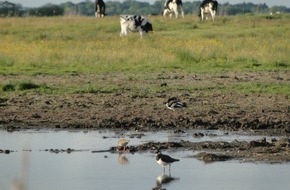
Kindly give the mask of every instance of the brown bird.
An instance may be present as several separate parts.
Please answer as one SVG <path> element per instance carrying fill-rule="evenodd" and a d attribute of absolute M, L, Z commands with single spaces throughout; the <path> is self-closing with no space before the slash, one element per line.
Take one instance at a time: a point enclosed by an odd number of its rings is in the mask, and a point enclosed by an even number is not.
<path fill-rule="evenodd" d="M 129 140 L 125 139 L 119 139 L 118 143 L 118 147 L 123 147 L 123 152 L 127 151 L 126 150 L 126 147 L 129 142 Z"/>

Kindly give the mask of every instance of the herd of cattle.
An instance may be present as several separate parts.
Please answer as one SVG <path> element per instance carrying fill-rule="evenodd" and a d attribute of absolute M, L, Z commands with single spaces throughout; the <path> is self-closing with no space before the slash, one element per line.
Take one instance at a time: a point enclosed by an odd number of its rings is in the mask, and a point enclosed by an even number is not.
<path fill-rule="evenodd" d="M 153 31 L 153 27 L 151 22 L 147 20 L 144 16 L 136 15 L 120 15 L 120 19 L 121 31 L 120 36 L 125 36 L 130 32 L 139 32 L 141 36 L 146 33 L 150 31 Z M 203 0 L 200 5 L 199 8 L 199 17 L 200 17 L 202 21 L 207 19 L 207 15 L 211 16 L 213 21 L 214 21 L 218 6 L 218 2 L 215 0 Z M 184 14 L 182 0 L 166 0 L 164 6 L 163 15 L 165 18 L 168 14 L 169 15 L 171 19 L 173 13 L 177 19 L 180 13 L 183 18 L 184 18 Z M 98 17 L 104 17 L 105 15 L 105 4 L 103 0 L 95 0 L 95 16 Z"/>

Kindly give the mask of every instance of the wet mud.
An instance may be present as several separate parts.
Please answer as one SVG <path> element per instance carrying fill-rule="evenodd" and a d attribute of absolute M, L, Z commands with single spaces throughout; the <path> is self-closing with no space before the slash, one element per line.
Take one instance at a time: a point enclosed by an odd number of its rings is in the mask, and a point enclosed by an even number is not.
<path fill-rule="evenodd" d="M 185 133 L 189 130 L 194 129 L 231 131 L 242 131 L 267 137 L 276 136 L 285 137 L 281 139 L 273 139 L 270 143 L 264 140 L 249 142 L 207 142 L 195 143 L 186 141 L 162 143 L 154 142 L 133 147 L 128 146 L 128 152 L 150 151 L 154 147 L 165 149 L 181 150 L 185 149 L 200 153 L 192 156 L 206 162 L 219 161 L 232 159 L 277 162 L 290 160 L 288 153 L 290 130 L 290 101 L 288 95 L 258 92 L 246 93 L 231 91 L 222 92 L 223 86 L 251 83 L 281 83 L 286 84 L 290 83 L 289 72 L 272 72 L 209 74 L 190 74 L 186 75 L 177 73 L 163 74 L 148 76 L 148 80 L 145 85 L 143 80 L 131 80 L 126 76 L 114 74 L 113 76 L 84 75 L 59 77 L 55 76 L 36 76 L 30 79 L 13 76 L 1 76 L 0 78 L 3 83 L 13 80 L 31 80 L 36 84 L 45 82 L 49 87 L 65 85 L 67 89 L 72 83 L 81 84 L 88 80 L 92 85 L 94 81 L 101 81 L 105 84 L 114 84 L 124 90 L 117 92 L 74 93 L 58 94 L 47 94 L 26 92 L 13 94 L 8 96 L 0 95 L 0 129 L 10 132 L 29 129 L 92 130 L 105 129 L 143 132 L 165 130 L 170 130 L 176 133 Z M 187 103 L 187 108 L 174 111 L 167 109 L 165 105 L 167 99 L 174 96 Z M 190 85 L 197 86 L 196 90 L 180 89 L 175 87 L 180 85 Z M 70 153 L 75 150 L 47 150 L 53 153 L 60 153 L 65 152 Z M 145 86 L 138 92 L 130 90 L 130 86 Z M 196 133 L 194 137 L 198 138 L 208 134 Z M 213 87 L 208 89 L 200 88 L 204 85 Z M 142 138 L 141 134 L 133 138 Z M 114 148 L 108 151 L 116 152 Z M 160 90 L 149 90 L 152 88 Z M 6 152 L 2 150 L 0 153 Z"/>
<path fill-rule="evenodd" d="M 179 141 L 181 142 L 150 142 L 137 146 L 128 146 L 126 153 L 132 153 L 148 151 L 154 153 L 157 149 L 162 151 L 187 151 L 192 152 L 192 155 L 189 155 L 188 158 L 196 158 L 206 163 L 214 162 L 218 161 L 237 160 L 244 162 L 258 162 L 273 163 L 290 162 L 290 138 L 282 138 L 278 140 L 274 138 L 269 142 L 265 139 L 267 138 L 263 138 L 259 140 L 248 141 L 241 141 L 235 140 L 231 142 L 220 141 L 216 142 L 209 141 L 201 142 Z M 108 151 L 113 153 L 122 152 L 119 147 L 112 147 Z"/>

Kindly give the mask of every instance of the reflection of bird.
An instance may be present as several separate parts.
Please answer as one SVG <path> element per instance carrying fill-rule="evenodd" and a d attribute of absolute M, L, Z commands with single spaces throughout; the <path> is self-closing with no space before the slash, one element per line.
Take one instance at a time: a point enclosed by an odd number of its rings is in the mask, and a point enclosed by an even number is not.
<path fill-rule="evenodd" d="M 166 184 L 171 182 L 177 179 L 180 179 L 178 178 L 171 177 L 170 173 L 169 175 L 163 173 L 156 178 L 156 183 L 161 185 L 162 184 Z"/>
<path fill-rule="evenodd" d="M 129 140 L 125 139 L 119 139 L 118 143 L 118 147 L 123 147 L 123 152 L 127 151 L 126 150 L 126 147 L 129 142 Z"/>
<path fill-rule="evenodd" d="M 155 157 L 157 162 L 157 163 L 163 167 L 163 174 L 165 171 L 165 166 L 168 165 L 169 165 L 169 173 L 171 168 L 171 163 L 178 161 L 180 160 L 178 159 L 176 159 L 164 154 L 161 154 L 161 152 L 157 151 L 157 153 Z"/>
<path fill-rule="evenodd" d="M 187 106 L 185 102 L 181 102 L 180 100 L 175 97 L 170 98 L 168 99 L 166 104 L 167 108 L 172 109 L 170 110 L 175 110 L 177 108 L 186 108 Z"/>
<path fill-rule="evenodd" d="M 164 184 L 168 184 L 174 181 L 175 180 L 179 180 L 179 178 L 172 177 L 171 174 L 168 175 L 163 173 L 157 177 L 156 180 L 156 187 L 152 188 L 155 190 L 162 190 L 165 188 L 162 188 L 163 183 Z"/>
<path fill-rule="evenodd" d="M 118 159 L 118 163 L 121 165 L 125 165 L 129 163 L 129 161 L 125 155 L 126 154 L 119 154 Z"/>

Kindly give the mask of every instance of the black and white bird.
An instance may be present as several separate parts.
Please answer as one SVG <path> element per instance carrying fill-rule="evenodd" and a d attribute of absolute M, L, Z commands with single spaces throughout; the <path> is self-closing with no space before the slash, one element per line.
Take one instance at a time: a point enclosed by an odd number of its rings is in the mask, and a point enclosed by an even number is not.
<path fill-rule="evenodd" d="M 169 165 L 169 173 L 171 169 L 171 163 L 178 161 L 180 160 L 178 159 L 173 158 L 168 155 L 163 154 L 159 151 L 157 151 L 156 154 L 155 158 L 156 158 L 157 163 L 163 167 L 163 173 L 165 173 L 165 166 L 168 165 Z"/>
<path fill-rule="evenodd" d="M 166 107 L 174 111 L 175 109 L 182 108 L 186 108 L 187 106 L 185 102 L 181 102 L 178 98 L 174 97 L 172 97 L 168 99 L 166 105 Z"/>

